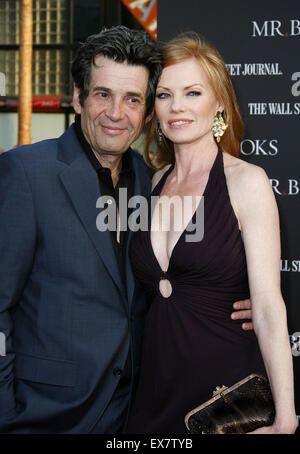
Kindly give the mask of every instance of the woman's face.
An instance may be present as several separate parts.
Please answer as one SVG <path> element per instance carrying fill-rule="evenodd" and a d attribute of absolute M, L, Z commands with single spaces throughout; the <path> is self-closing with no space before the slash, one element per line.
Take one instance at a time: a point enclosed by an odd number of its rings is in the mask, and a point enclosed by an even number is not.
<path fill-rule="evenodd" d="M 190 58 L 179 63 L 164 68 L 157 87 L 155 108 L 162 132 L 168 138 L 175 144 L 189 144 L 202 141 L 206 138 L 213 139 L 212 129 L 214 117 L 218 110 L 223 111 L 222 107 L 218 102 L 201 64 L 194 58 Z"/>

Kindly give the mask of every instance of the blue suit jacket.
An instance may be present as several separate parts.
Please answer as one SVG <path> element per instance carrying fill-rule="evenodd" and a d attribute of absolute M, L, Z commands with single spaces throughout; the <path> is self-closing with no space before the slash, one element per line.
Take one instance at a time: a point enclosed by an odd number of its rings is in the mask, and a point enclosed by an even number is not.
<path fill-rule="evenodd" d="M 0 357 L 0 432 L 11 426 L 16 432 L 51 433 L 88 433 L 98 421 L 115 390 L 130 347 L 132 352 L 133 375 L 137 373 L 146 303 L 143 293 L 134 280 L 128 255 L 126 262 L 127 290 L 123 287 L 109 231 L 98 232 L 95 219 L 99 213 L 96 203 L 99 193 L 98 177 L 79 144 L 73 125 L 58 139 L 51 139 L 4 153 L 0 158 L 0 330 L 6 337 L 6 356 Z M 151 173 L 138 154 L 130 149 L 135 173 L 135 194 L 149 196 L 151 184 Z"/>

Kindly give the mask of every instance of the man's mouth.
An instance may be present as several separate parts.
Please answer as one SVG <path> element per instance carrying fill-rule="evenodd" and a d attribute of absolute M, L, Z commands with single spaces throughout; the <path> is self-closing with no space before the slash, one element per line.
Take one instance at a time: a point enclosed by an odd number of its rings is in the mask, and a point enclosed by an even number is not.
<path fill-rule="evenodd" d="M 101 126 L 105 132 L 109 134 L 116 135 L 120 134 L 124 132 L 125 128 L 115 127 L 117 126 L 105 125 L 101 125 Z"/>

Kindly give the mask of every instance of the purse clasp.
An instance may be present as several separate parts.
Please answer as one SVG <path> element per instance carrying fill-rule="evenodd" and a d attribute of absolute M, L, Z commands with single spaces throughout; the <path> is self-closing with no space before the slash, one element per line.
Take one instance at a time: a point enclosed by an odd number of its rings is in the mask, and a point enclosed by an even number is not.
<path fill-rule="evenodd" d="M 213 397 L 214 397 L 222 392 L 228 388 L 227 386 L 223 385 L 221 386 L 217 386 L 213 392 Z"/>

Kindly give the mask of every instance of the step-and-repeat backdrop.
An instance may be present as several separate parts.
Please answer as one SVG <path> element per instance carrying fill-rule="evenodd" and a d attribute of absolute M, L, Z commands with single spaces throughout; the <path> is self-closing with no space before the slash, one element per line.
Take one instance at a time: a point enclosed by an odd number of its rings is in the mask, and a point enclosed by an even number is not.
<path fill-rule="evenodd" d="M 289 0 L 285 2 L 278 0 L 252 0 L 248 2 L 237 0 L 215 0 L 209 3 L 197 0 L 158 0 L 158 41 L 166 41 L 181 32 L 191 30 L 201 33 L 217 48 L 225 60 L 236 90 L 243 117 L 246 124 L 246 133 L 241 145 L 241 158 L 264 168 L 268 175 L 276 197 L 280 213 L 282 253 L 281 267 L 282 291 L 287 307 L 289 332 L 294 362 L 296 401 L 297 414 L 300 415 L 300 220 L 300 5 L 299 0 Z"/>

